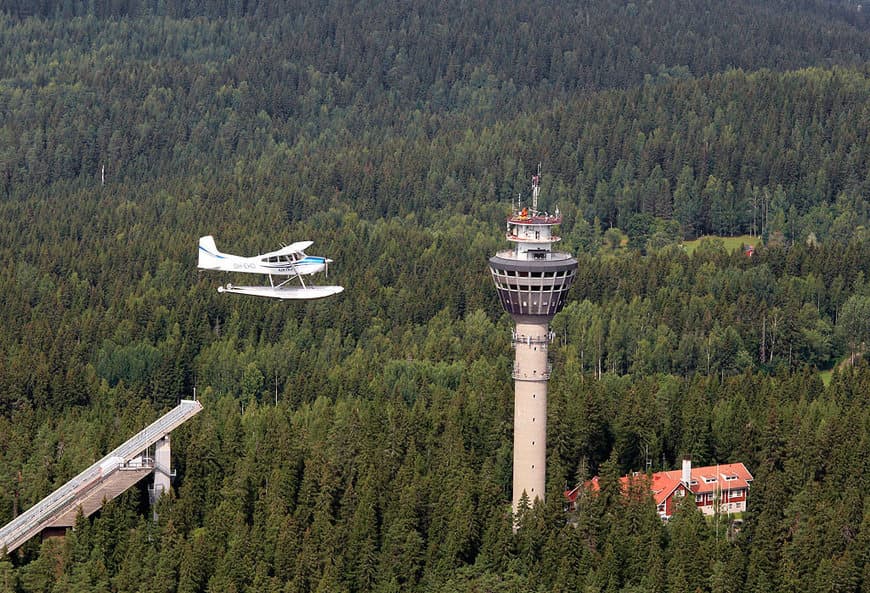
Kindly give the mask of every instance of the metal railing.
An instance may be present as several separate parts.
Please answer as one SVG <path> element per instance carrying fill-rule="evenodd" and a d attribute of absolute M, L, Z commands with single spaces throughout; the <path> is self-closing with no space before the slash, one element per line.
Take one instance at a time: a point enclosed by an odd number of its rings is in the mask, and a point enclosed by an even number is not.
<path fill-rule="evenodd" d="M 555 336 L 554 332 L 550 331 L 543 335 L 539 335 L 531 336 L 532 335 L 519 334 L 516 330 L 512 330 L 511 335 L 511 341 L 513 346 L 522 345 L 532 346 L 533 345 L 546 347 L 554 340 Z"/>
<path fill-rule="evenodd" d="M 512 371 L 512 378 L 521 380 L 532 381 L 545 381 L 549 380 L 552 370 L 552 364 L 547 363 L 544 369 L 538 374 L 537 369 L 527 368 L 522 368 L 519 364 L 514 363 Z"/>

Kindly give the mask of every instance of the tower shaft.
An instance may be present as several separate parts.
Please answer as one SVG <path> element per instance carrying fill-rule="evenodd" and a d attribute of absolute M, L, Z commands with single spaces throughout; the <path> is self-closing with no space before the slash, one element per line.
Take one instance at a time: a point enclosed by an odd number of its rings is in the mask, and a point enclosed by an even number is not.
<path fill-rule="evenodd" d="M 548 351 L 548 317 L 517 319 L 514 337 L 515 358 L 513 376 L 515 383 L 513 461 L 513 496 L 512 507 L 515 514 L 524 492 L 530 504 L 536 498 L 544 498 L 546 479 L 547 413 L 547 380 L 549 376 Z"/>

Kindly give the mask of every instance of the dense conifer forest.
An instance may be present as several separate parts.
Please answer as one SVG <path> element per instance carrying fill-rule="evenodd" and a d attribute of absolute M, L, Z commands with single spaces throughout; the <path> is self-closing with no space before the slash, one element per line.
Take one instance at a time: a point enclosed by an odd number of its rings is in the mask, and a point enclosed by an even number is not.
<path fill-rule="evenodd" d="M 174 490 L 152 518 L 144 485 L 127 492 L 61 539 L 35 540 L 0 560 L 0 593 L 123 592 L 684 592 L 870 591 L 870 370 L 867 352 L 870 334 L 870 16 L 860 5 L 846 1 L 622 2 L 348 2 L 145 0 L 0 0 L 0 524 L 6 523 L 195 390 L 206 409 L 173 435 Z M 514 535 L 510 512 L 512 413 L 510 318 L 501 311 L 485 262 L 503 248 L 504 215 L 541 162 L 544 208 L 563 213 L 562 245 L 577 255 L 580 269 L 567 306 L 552 323 L 547 501 L 520 510 Z M 329 278 L 346 291 L 322 302 L 287 303 L 217 294 L 215 287 L 234 277 L 196 271 L 196 238 L 209 233 L 226 252 L 255 254 L 301 238 L 316 241 L 310 251 L 335 258 Z M 674 469 L 687 453 L 700 465 L 742 461 L 756 477 L 739 534 L 685 506 L 663 525 L 645 488 L 622 495 L 617 478 L 631 471 Z M 752 258 L 712 237 L 690 252 L 683 242 L 703 236 L 754 236 Z M 562 492 L 599 474 L 601 490 L 580 495 L 577 512 L 566 514 Z"/>

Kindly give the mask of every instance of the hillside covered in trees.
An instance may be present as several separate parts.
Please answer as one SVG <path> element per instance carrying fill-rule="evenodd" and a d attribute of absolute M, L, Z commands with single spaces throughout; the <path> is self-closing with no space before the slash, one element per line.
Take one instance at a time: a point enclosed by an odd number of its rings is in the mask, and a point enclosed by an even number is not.
<path fill-rule="evenodd" d="M 0 1 L 0 453 L 0 522 L 4 524 L 195 389 L 206 410 L 172 437 L 177 488 L 152 521 L 143 489 L 128 492 L 61 540 L 34 541 L 0 561 L 0 592 L 133 591 L 199 592 L 588 591 L 861 591 L 870 589 L 870 403 L 870 233 L 870 21 L 852 2 L 664 2 L 502 3 L 497 11 L 481 2 L 199 2 L 176 0 Z M 562 245 L 578 256 L 578 277 L 565 310 L 553 320 L 547 503 L 521 511 L 515 536 L 509 511 L 512 423 L 510 320 L 501 310 L 486 267 L 487 256 L 503 248 L 504 215 L 541 161 L 544 208 L 563 212 Z M 335 259 L 329 277 L 347 291 L 326 301 L 289 304 L 219 295 L 215 286 L 235 278 L 196 272 L 196 240 L 212 233 L 225 251 L 255 254 L 301 238 Z M 632 470 L 673 468 L 685 453 L 701 464 L 742 460 L 756 476 L 743 529 L 736 537 L 687 508 L 663 526 L 646 491 L 619 495 L 618 477 Z M 681 243 L 705 234 L 758 236 L 752 258 L 707 239 L 689 255 Z M 565 515 L 561 491 L 600 474 L 601 494 L 582 495 L 576 516 Z"/>

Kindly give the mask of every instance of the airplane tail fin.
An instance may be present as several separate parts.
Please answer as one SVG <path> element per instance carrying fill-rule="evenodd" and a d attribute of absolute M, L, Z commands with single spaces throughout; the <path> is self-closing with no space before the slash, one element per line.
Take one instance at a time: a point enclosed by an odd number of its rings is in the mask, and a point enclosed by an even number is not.
<path fill-rule="evenodd" d="M 199 238 L 198 263 L 198 267 L 204 269 L 221 269 L 221 261 L 225 257 L 217 248 L 213 236 L 209 235 L 205 236 Z"/>

